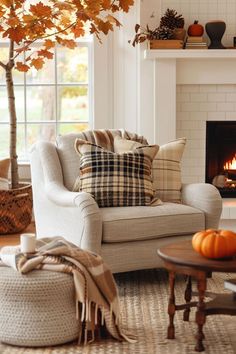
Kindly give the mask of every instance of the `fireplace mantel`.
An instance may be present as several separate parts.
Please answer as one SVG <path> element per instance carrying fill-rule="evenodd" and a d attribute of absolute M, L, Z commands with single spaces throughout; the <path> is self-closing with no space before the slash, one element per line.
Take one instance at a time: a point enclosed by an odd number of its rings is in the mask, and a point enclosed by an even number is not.
<path fill-rule="evenodd" d="M 147 59 L 167 58 L 186 59 L 194 59 L 198 58 L 203 59 L 213 59 L 211 58 L 218 59 L 226 58 L 228 59 L 232 58 L 235 59 L 236 57 L 236 49 L 232 49 L 218 50 L 214 49 L 212 50 L 198 49 L 188 50 L 178 49 L 180 50 L 174 49 L 170 49 L 164 50 L 166 49 L 158 50 L 159 49 L 153 50 L 154 49 L 150 50 L 146 50 L 144 55 L 146 60 Z"/>
<path fill-rule="evenodd" d="M 176 138 L 176 84 L 236 84 L 236 49 L 212 50 L 169 50 L 146 50 L 144 54 L 144 59 L 153 61 L 154 69 L 154 111 L 155 133 L 155 141 L 161 144 L 165 143 Z"/>

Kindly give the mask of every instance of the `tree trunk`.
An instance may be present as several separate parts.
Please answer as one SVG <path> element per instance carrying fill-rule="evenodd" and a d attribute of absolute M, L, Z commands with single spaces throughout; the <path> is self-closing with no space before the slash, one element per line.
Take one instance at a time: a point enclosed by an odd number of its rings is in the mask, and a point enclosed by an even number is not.
<path fill-rule="evenodd" d="M 18 174 L 17 154 L 16 150 L 17 136 L 17 119 L 16 114 L 15 99 L 14 88 L 13 83 L 12 70 L 14 66 L 13 58 L 14 52 L 14 42 L 10 41 L 9 56 L 9 61 L 7 65 L 6 66 L 6 80 L 8 99 L 8 103 L 10 118 L 10 148 L 11 170 L 11 180 L 12 188 L 18 188 L 19 179 Z"/>

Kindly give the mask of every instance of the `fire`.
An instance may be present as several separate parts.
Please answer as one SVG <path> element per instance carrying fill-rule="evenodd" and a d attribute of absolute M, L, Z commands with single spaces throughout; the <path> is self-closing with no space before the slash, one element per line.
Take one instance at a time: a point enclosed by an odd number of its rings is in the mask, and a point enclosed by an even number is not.
<path fill-rule="evenodd" d="M 224 170 L 236 170 L 236 153 L 235 155 L 231 161 L 230 160 L 225 163 L 224 166 Z"/>

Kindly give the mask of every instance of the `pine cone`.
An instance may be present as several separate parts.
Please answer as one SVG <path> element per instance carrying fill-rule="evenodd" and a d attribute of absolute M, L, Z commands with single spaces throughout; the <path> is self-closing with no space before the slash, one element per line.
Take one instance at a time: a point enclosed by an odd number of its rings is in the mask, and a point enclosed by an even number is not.
<path fill-rule="evenodd" d="M 161 26 L 159 27 L 158 27 L 156 31 L 157 39 L 166 40 L 173 38 L 173 31 L 174 33 L 173 29 L 171 29 L 165 26 Z"/>
<path fill-rule="evenodd" d="M 166 27 L 172 29 L 179 28 L 183 28 L 184 26 L 184 18 L 180 15 L 177 14 L 177 11 L 168 8 L 165 13 L 164 16 L 161 17 L 160 26 L 161 27 Z"/>

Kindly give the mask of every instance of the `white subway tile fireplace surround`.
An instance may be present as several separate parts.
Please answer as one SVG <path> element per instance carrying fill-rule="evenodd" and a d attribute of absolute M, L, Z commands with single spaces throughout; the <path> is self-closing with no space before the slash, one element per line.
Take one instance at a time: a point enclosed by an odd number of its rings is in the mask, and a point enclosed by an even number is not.
<path fill-rule="evenodd" d="M 232 85 L 177 85 L 177 105 L 176 136 L 179 137 L 186 136 L 187 140 L 187 146 L 183 161 L 183 177 L 185 182 L 203 182 L 205 178 L 205 147 L 206 125 L 206 121 L 236 121 L 236 85 L 230 84 Z"/>
<path fill-rule="evenodd" d="M 153 60 L 154 70 L 154 90 L 155 140 L 162 144 L 172 139 L 185 136 L 187 139 L 187 144 L 182 163 L 183 171 L 183 183 L 205 182 L 205 153 L 206 121 L 229 120 L 236 120 L 236 50 L 156 50 L 147 50 L 144 57 L 149 60 Z M 235 218 L 236 212 L 234 201 L 224 209 L 224 218 Z"/>

